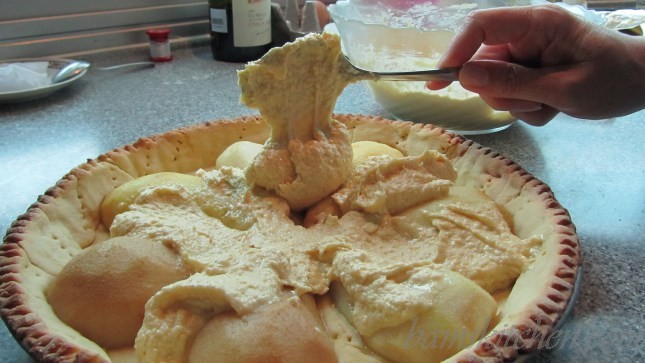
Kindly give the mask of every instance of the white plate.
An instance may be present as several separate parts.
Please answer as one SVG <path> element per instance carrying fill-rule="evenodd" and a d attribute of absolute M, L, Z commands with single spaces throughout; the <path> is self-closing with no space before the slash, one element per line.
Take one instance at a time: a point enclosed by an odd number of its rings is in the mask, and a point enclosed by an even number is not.
<path fill-rule="evenodd" d="M 13 92 L 0 92 L 0 103 L 7 103 L 27 101 L 47 96 L 67 86 L 81 78 L 87 73 L 87 69 L 62 82 L 41 87 Z M 0 63 L 16 63 L 40 61 L 45 61 L 49 62 L 47 72 L 50 78 L 63 67 L 74 61 L 66 59 L 20 59 L 22 60 L 10 61 L 4 61 Z"/>

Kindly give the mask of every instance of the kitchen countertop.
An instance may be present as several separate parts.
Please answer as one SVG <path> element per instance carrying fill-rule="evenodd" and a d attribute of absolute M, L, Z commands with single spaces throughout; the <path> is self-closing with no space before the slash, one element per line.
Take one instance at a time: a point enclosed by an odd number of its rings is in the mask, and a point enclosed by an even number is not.
<path fill-rule="evenodd" d="M 582 247 L 584 266 L 579 297 L 574 308 L 550 344 L 553 349 L 530 358 L 531 362 L 570 361 L 603 362 L 645 362 L 645 292 L 645 147 L 645 111 L 620 118 L 597 121 L 580 120 L 561 115 L 544 127 L 539 128 L 517 123 L 498 133 L 468 137 L 507 156 L 551 187 L 560 203 L 568 209 L 577 227 Z M 14 104 L 0 104 L 0 230 L 5 231 L 16 217 L 27 209 L 44 191 L 75 166 L 119 146 L 134 142 L 137 138 L 207 121 L 257 113 L 240 104 L 235 72 L 244 65 L 212 61 L 209 45 L 202 43 L 189 46 L 173 46 L 174 60 L 151 69 L 102 71 L 92 69 L 78 82 L 44 99 Z M 361 84 L 347 87 L 337 102 L 335 112 L 389 116 L 370 96 Z M 99 66 L 146 60 L 148 49 L 132 49 L 81 57 Z M 5 362 L 28 362 L 32 361 L 11 336 L 4 324 L 0 324 L 0 359 Z"/>

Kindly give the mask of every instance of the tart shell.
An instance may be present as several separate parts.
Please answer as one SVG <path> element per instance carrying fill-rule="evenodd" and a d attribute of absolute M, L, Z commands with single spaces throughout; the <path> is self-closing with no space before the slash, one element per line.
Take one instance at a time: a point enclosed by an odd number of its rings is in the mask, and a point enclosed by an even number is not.
<path fill-rule="evenodd" d="M 243 140 L 262 143 L 269 137 L 269 129 L 259 115 L 211 122 L 179 129 L 143 139 L 104 154 L 73 169 L 14 221 L 8 230 L 0 247 L 0 314 L 13 335 L 28 353 L 41 362 L 110 362 L 107 352 L 60 321 L 46 301 L 47 288 L 65 264 L 85 247 L 108 238 L 108 231 L 99 218 L 99 206 L 103 198 L 116 187 L 134 178 L 162 171 L 189 173 L 201 168 L 213 168 L 218 155 L 230 144 Z M 518 278 L 501 312 L 501 318 L 488 335 L 450 359 L 455 362 L 487 362 L 512 361 L 521 354 L 530 353 L 542 348 L 572 300 L 576 280 L 582 262 L 578 237 L 568 212 L 559 204 L 550 188 L 509 159 L 490 149 L 437 127 L 362 115 L 334 115 L 335 119 L 347 125 L 353 141 L 371 140 L 387 144 L 409 155 L 419 154 L 430 148 L 446 154 L 458 172 L 457 185 L 467 185 L 479 187 L 494 200 L 507 215 L 514 233 L 523 238 L 538 234 L 544 239 L 542 250 L 531 267 Z"/>

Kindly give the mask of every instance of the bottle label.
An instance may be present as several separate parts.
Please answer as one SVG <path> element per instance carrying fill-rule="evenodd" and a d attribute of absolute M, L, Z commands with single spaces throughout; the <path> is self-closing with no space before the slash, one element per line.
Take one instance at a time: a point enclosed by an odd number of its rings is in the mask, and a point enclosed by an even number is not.
<path fill-rule="evenodd" d="M 211 29 L 213 32 L 224 33 L 228 33 L 227 27 L 227 23 L 226 10 L 224 9 L 220 9 L 210 8 L 210 19 Z"/>
<path fill-rule="evenodd" d="M 150 53 L 152 60 L 163 59 L 168 59 L 171 55 L 170 42 L 157 42 L 151 41 L 149 45 Z"/>
<path fill-rule="evenodd" d="M 271 16 L 270 11 L 271 7 L 270 0 L 234 0 L 232 9 L 233 19 L 234 47 L 245 47 L 266 45 L 271 42 Z"/>

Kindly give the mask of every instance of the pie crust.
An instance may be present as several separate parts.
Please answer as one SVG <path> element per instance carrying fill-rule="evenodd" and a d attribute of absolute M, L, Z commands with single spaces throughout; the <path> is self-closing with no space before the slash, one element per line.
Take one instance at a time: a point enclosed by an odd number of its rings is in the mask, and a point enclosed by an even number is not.
<path fill-rule="evenodd" d="M 213 168 L 218 155 L 230 144 L 242 140 L 264 143 L 269 134 L 269 129 L 259 115 L 234 119 L 215 121 L 166 132 L 111 151 L 73 169 L 43 195 L 11 225 L 0 248 L 0 314 L 17 341 L 39 362 L 109 362 L 109 356 L 99 346 L 80 335 L 57 318 L 46 299 L 46 291 L 52 280 L 67 262 L 82 249 L 94 243 L 108 238 L 108 232 L 100 221 L 98 209 L 102 199 L 113 189 L 131 179 L 162 171 L 189 173 L 201 168 Z M 487 336 L 451 358 L 455 362 L 486 362 L 515 360 L 519 354 L 534 352 L 542 346 L 571 303 L 576 279 L 581 267 L 580 247 L 575 228 L 567 211 L 558 203 L 549 187 L 524 170 L 519 165 L 490 149 L 434 126 L 387 120 L 379 117 L 360 115 L 334 115 L 336 119 L 347 125 L 354 141 L 369 140 L 388 144 L 409 155 L 417 155 L 430 148 L 445 154 L 452 162 L 459 175 L 455 184 L 479 187 L 507 213 L 513 232 L 521 238 L 539 234 L 543 239 L 543 249 L 530 269 L 519 277 L 502 309 L 501 319 Z"/>

